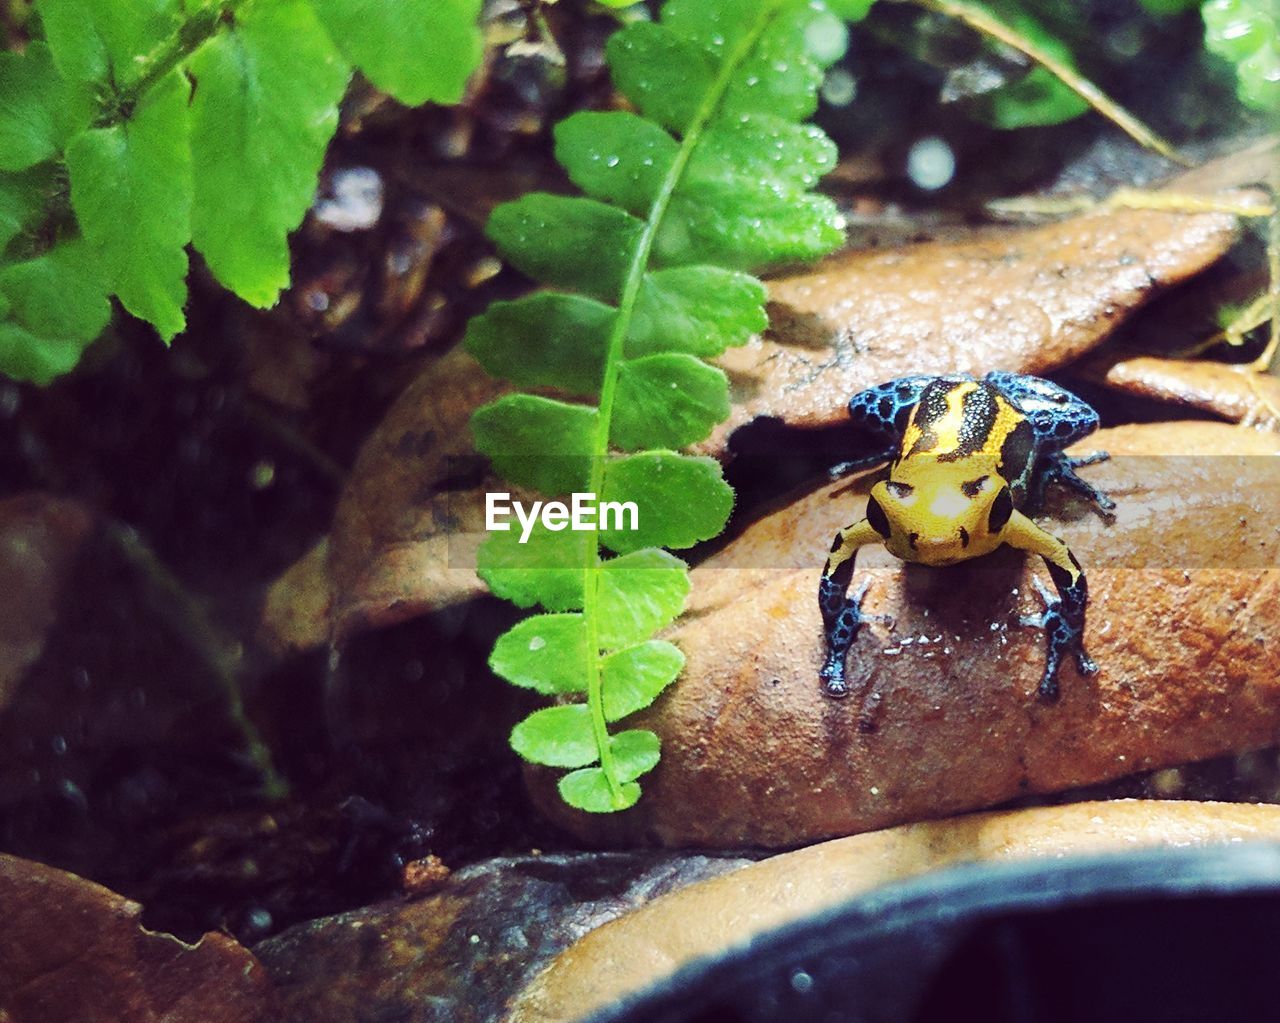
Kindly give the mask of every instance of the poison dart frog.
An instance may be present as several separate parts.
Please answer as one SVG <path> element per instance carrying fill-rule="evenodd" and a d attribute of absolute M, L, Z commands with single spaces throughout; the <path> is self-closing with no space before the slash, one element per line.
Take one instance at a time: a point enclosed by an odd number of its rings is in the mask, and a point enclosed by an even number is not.
<path fill-rule="evenodd" d="M 850 417 L 884 446 L 874 455 L 840 467 L 847 472 L 889 462 L 889 475 L 870 489 L 865 518 L 837 533 L 820 581 L 819 598 L 828 649 L 820 677 L 827 695 L 837 698 L 848 695 L 844 660 L 865 619 L 860 610 L 862 595 L 847 596 L 859 548 L 880 543 L 901 560 L 929 565 L 946 565 L 987 554 L 1005 544 L 1042 556 L 1059 595 L 1055 601 L 1042 591 L 1047 607 L 1037 622 L 1047 634 L 1047 659 L 1037 695 L 1047 703 L 1059 698 L 1058 672 L 1063 659 L 1071 653 L 1082 675 L 1098 671 L 1084 649 L 1083 635 L 1088 594 L 1085 573 L 1066 543 L 1032 521 L 1050 481 L 1064 484 L 1083 494 L 1110 520 L 1115 502 L 1075 473 L 1076 468 L 1108 459 L 1106 451 L 1072 459 L 1062 449 L 1096 430 L 1099 420 L 1095 410 L 1078 397 L 1047 380 L 1005 372 L 993 372 L 980 379 L 965 375 L 903 377 L 858 393 L 849 402 Z"/>

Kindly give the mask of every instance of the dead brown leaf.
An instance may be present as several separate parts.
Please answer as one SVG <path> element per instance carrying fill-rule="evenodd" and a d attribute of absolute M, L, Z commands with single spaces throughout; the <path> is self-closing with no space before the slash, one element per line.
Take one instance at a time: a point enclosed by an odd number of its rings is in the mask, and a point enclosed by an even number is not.
<path fill-rule="evenodd" d="M 1233 366 L 1215 362 L 1141 357 L 1118 362 L 1106 370 L 1105 382 L 1116 389 L 1140 396 L 1210 412 L 1232 421 L 1274 430 L 1280 427 L 1280 380 L 1272 376 L 1257 373 L 1243 366 Z"/>
<path fill-rule="evenodd" d="M 8 705 L 27 669 L 41 656 L 48 633 L 55 623 L 62 591 L 93 521 L 90 513 L 79 503 L 32 492 L 0 502 L 0 711 Z"/>
<path fill-rule="evenodd" d="M 815 427 L 844 421 L 849 396 L 871 385 L 911 373 L 985 372 L 1000 369 L 1039 375 L 1074 359 L 1098 344 L 1127 316 L 1160 289 L 1185 279 L 1221 257 L 1235 238 L 1235 219 L 1223 214 L 1188 215 L 1147 210 L 1097 210 L 1037 228 L 989 229 L 962 240 L 925 243 L 891 250 L 841 253 L 810 274 L 769 282 L 771 328 L 761 337 L 719 359 L 732 381 L 734 404 L 730 417 L 701 448 L 717 454 L 733 431 L 758 416 L 772 416 L 794 426 Z"/>
<path fill-rule="evenodd" d="M 356 1020 L 394 1020 L 398 1023 L 491 1023 L 531 975 L 587 930 L 673 889 L 741 866 L 746 860 L 690 854 L 637 852 L 531 856 L 484 861 L 453 873 L 428 895 L 410 900 L 385 903 L 298 925 L 257 945 L 257 951 L 276 984 L 286 1020 L 310 1023 L 349 1023 Z"/>
<path fill-rule="evenodd" d="M 171 936 L 146 930 L 139 924 L 140 906 L 92 882 L 38 863 L 0 853 L 0 902 L 6 914 L 0 933 L 0 1017 L 9 1023 L 265 1023 L 276 1018 L 271 988 L 265 972 L 250 953 L 227 935 L 210 933 L 191 946 Z"/>
<path fill-rule="evenodd" d="M 1066 538 L 1087 570 L 1091 596 L 1086 643 L 1101 672 L 1089 679 L 1064 666 L 1060 704 L 1041 705 L 1034 694 L 1044 663 L 1044 637 L 1018 620 L 1041 609 L 1031 576 L 1044 573 L 1039 561 L 1009 549 L 946 570 L 906 565 L 873 548 L 857 570 L 873 580 L 863 608 L 894 620 L 865 627 L 848 659 L 853 697 L 834 702 L 818 690 L 823 637 L 816 601 L 818 575 L 832 534 L 864 513 L 865 485 L 831 484 L 755 524 L 727 548 L 694 569 L 691 607 L 668 635 L 688 658 L 681 680 L 634 724 L 653 728 L 663 738 L 663 758 L 637 807 L 618 815 L 576 814 L 559 801 L 545 773 L 535 775 L 534 795 L 546 812 L 587 840 L 719 846 L 788 845 L 988 806 L 1021 794 L 1049 792 L 1271 743 L 1280 724 L 1280 584 L 1276 512 L 1280 505 L 1280 441 L 1273 435 L 1200 422 L 1121 427 L 1090 438 L 1082 450 L 1106 447 L 1114 460 L 1084 471 L 1120 503 L 1113 526 L 1067 498 L 1052 507 L 1046 526 Z"/>
<path fill-rule="evenodd" d="M 1102 209 L 1036 228 L 988 228 L 956 240 L 841 254 L 813 273 L 769 282 L 771 327 L 765 335 L 719 360 L 730 376 L 734 404 L 731 415 L 698 450 L 721 457 L 731 432 L 761 415 L 802 427 L 843 421 L 849 395 L 865 387 L 906 373 L 1007 370 L 1036 373 L 1056 368 L 1094 346 L 1156 290 L 1184 279 L 1219 258 L 1236 236 L 1236 221 L 1229 215 Z M 331 635 L 337 640 L 367 628 L 388 626 L 480 594 L 485 588 L 469 565 L 483 522 L 483 494 L 511 488 L 466 460 L 473 455 L 467 421 L 473 409 L 508 389 L 487 376 L 467 354 L 457 351 L 429 364 L 394 405 L 363 448 L 335 514 L 328 567 L 334 599 Z M 276 604 L 272 621 L 299 618 Z M 297 637 L 281 636 L 270 641 L 286 647 Z M 469 547 L 458 543 L 460 534 L 473 534 Z"/>
<path fill-rule="evenodd" d="M 672 892 L 592 931 L 552 961 L 516 998 L 506 1023 L 571 1023 L 642 989 L 692 961 L 745 943 L 757 935 L 827 909 L 877 887 L 958 863 L 1056 857 L 1158 846 L 1192 847 L 1247 841 L 1280 840 L 1280 809 L 1274 806 L 1125 800 L 980 814 L 907 826 L 828 842 L 771 858 Z"/>

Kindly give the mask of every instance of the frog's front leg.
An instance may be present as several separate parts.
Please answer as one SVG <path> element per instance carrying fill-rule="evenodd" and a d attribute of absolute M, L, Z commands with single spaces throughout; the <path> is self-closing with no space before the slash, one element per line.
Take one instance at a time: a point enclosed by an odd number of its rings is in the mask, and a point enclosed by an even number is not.
<path fill-rule="evenodd" d="M 1038 623 L 1045 631 L 1047 644 L 1045 669 L 1038 689 L 1040 700 L 1054 703 L 1059 697 L 1058 670 L 1066 654 L 1074 654 L 1080 674 L 1089 675 L 1096 673 L 1097 667 L 1084 649 L 1083 641 L 1088 594 L 1087 581 L 1078 561 L 1064 542 L 1046 531 L 1020 512 L 1014 511 L 1002 535 L 1004 541 L 1012 546 L 1042 556 L 1058 593 L 1058 600 L 1050 602 Z"/>
<path fill-rule="evenodd" d="M 850 599 L 847 594 L 854 570 L 858 549 L 869 544 L 883 542 L 884 536 L 874 528 L 866 518 L 846 528 L 836 535 L 819 584 L 819 604 L 822 614 L 826 639 L 826 656 L 820 672 L 820 678 L 826 695 L 836 698 L 847 696 L 849 691 L 845 677 L 845 662 L 847 653 L 865 619 L 860 610 L 862 593 Z"/>
<path fill-rule="evenodd" d="M 1104 492 L 1077 474 L 1075 469 L 1105 461 L 1110 457 L 1108 452 L 1096 451 L 1084 456 L 1072 457 L 1061 451 L 1053 451 L 1043 456 L 1036 468 L 1028 503 L 1028 508 L 1035 509 L 1042 507 L 1045 490 L 1050 482 L 1059 482 L 1075 490 L 1096 506 L 1103 518 L 1113 522 L 1116 502 Z"/>

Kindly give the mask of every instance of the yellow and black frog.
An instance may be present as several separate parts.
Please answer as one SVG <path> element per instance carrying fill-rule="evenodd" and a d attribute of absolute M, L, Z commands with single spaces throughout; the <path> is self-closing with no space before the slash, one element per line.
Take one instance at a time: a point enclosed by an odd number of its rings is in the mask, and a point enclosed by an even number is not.
<path fill-rule="evenodd" d="M 877 542 L 902 560 L 930 565 L 947 565 L 986 554 L 1005 544 L 1043 556 L 1058 593 L 1038 622 L 1047 634 L 1047 659 L 1038 694 L 1046 703 L 1058 699 L 1058 670 L 1066 654 L 1074 654 L 1080 673 L 1092 674 L 1098 670 L 1083 648 L 1083 632 L 1089 591 L 1081 566 L 1064 541 L 1041 528 L 1029 516 L 1039 510 L 1047 484 L 1056 481 L 1078 490 L 1110 518 L 1114 502 L 1074 472 L 1076 468 L 1107 459 L 1105 451 L 1071 459 L 1062 449 L 1096 430 L 1099 416 L 1087 403 L 1052 382 L 1026 375 L 995 371 L 980 379 L 965 375 L 903 377 L 858 393 L 848 404 L 852 419 L 885 446 L 873 456 L 841 467 L 845 472 L 890 462 L 889 475 L 871 489 L 865 518 L 842 530 L 835 539 L 820 582 L 819 597 L 828 650 L 820 675 L 826 693 L 835 698 L 846 696 L 845 657 L 864 619 L 860 611 L 861 595 L 847 596 L 858 549 Z"/>

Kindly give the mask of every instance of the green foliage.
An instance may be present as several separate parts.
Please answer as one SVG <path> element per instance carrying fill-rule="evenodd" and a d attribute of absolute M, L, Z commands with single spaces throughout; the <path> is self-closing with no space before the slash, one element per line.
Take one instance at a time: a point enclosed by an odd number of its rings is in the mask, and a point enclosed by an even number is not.
<path fill-rule="evenodd" d="M 1235 67 L 1237 78 L 1237 93 L 1242 103 L 1257 110 L 1280 113 L 1280 14 L 1272 0 L 1206 0 L 1201 9 L 1204 22 L 1206 47 L 1213 53 L 1231 62 Z"/>
<path fill-rule="evenodd" d="M 166 341 L 183 329 L 187 263 L 185 247 L 191 235 L 192 167 L 186 81 L 175 71 L 146 93 L 129 122 L 80 132 L 66 148 L 66 165 L 70 177 L 71 198 L 84 238 L 94 250 L 110 286 L 128 311 L 153 323 Z"/>
<path fill-rule="evenodd" d="M 271 306 L 289 279 L 287 234 L 299 225 L 311 201 L 324 150 L 338 123 L 338 105 L 351 73 L 334 48 L 306 0 L 279 0 L 248 7 L 231 31 L 220 33 L 195 52 L 188 65 L 198 84 L 191 110 L 191 148 L 196 164 L 192 226 L 195 243 L 219 281 L 255 306 Z M 271 188 L 258 189 L 245 186 L 255 180 L 270 180 Z"/>
<path fill-rule="evenodd" d="M 192 241 L 220 282 L 257 307 L 272 305 L 289 280 L 288 238 L 309 207 L 326 147 L 338 123 L 338 106 L 354 65 L 403 103 L 456 102 L 480 56 L 479 0 L 203 0 L 37 0 L 45 38 L 31 43 L 24 54 L 0 53 L 0 277 L 10 282 L 39 280 L 68 295 L 65 305 L 6 295 L 0 326 L 0 372 L 42 384 L 69 370 L 106 324 L 109 294 L 168 340 L 185 328 L 187 245 Z"/>
<path fill-rule="evenodd" d="M 579 402 L 526 394 L 509 395 L 477 411 L 471 423 L 477 446 L 511 482 L 553 495 L 582 490 L 637 509 L 636 523 L 609 521 L 592 532 L 554 531 L 538 526 L 524 545 L 515 531 L 493 533 L 481 548 L 479 570 L 494 592 L 522 605 L 550 610 L 519 623 L 498 641 L 489 664 L 497 674 L 518 685 L 576 701 L 537 711 L 515 728 L 511 745 L 530 762 L 574 770 L 559 781 L 559 792 L 569 804 L 592 813 L 626 809 L 641 796 L 638 780 L 659 762 L 659 738 L 643 728 L 611 734 L 608 726 L 650 705 L 683 669 L 684 657 L 673 644 L 650 637 L 681 614 L 690 588 L 686 565 L 663 548 L 684 549 L 720 533 L 734 501 L 717 462 L 676 452 L 705 438 L 730 409 L 724 372 L 703 362 L 765 327 L 764 287 L 743 270 L 818 256 L 841 242 L 842 226 L 833 203 L 808 191 L 835 162 L 835 147 L 817 128 L 797 123 L 814 111 L 822 74 L 845 49 L 846 27 L 821 0 L 669 0 L 658 23 L 636 22 L 612 36 L 605 51 L 615 83 L 640 112 L 575 113 L 555 128 L 556 157 L 585 197 L 533 194 L 495 209 L 487 232 L 512 265 L 554 289 L 496 305 L 470 323 L 465 344 L 487 369 L 523 387 L 553 388 Z M 841 12 L 859 17 L 870 4 L 846 0 Z"/>
<path fill-rule="evenodd" d="M 1035 67 L 1019 80 L 997 89 L 984 98 L 981 108 L 983 118 L 995 127 L 1008 129 L 1057 124 L 1076 118 L 1089 109 L 1089 103 L 1045 67 Z M 1026 0 L 984 0 L 982 5 L 1007 26 L 1034 44 L 1042 51 L 1072 69 L 1076 69 L 1074 55 L 1058 30 Z"/>

